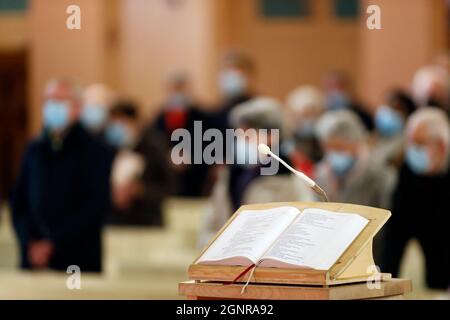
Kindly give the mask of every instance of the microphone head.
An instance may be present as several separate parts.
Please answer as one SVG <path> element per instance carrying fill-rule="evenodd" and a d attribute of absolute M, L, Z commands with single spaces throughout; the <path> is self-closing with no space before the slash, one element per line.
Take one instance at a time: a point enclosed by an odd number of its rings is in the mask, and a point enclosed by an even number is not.
<path fill-rule="evenodd" d="M 259 152 L 267 156 L 270 155 L 271 151 L 271 149 L 265 144 L 259 144 L 258 149 Z"/>

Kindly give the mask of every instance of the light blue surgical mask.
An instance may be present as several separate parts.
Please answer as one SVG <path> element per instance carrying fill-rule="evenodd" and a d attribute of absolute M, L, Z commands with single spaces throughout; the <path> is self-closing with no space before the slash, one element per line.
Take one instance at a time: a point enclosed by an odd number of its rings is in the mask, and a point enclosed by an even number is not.
<path fill-rule="evenodd" d="M 330 93 L 327 95 L 327 106 L 329 110 L 334 111 L 346 109 L 350 106 L 351 102 L 349 97 L 343 92 L 339 91 L 335 91 Z"/>
<path fill-rule="evenodd" d="M 388 106 L 383 106 L 378 109 L 375 118 L 375 124 L 379 133 L 383 136 L 391 137 L 395 135 L 400 134 L 404 126 L 404 122 L 403 118 L 400 113 L 394 110 Z"/>
<path fill-rule="evenodd" d="M 218 81 L 219 81 L 219 87 L 221 91 L 225 96 L 232 97 L 237 96 L 244 93 L 247 89 L 247 80 L 244 75 L 236 71 L 231 70 L 227 70 L 220 73 Z"/>
<path fill-rule="evenodd" d="M 44 104 L 43 111 L 43 123 L 46 128 L 52 131 L 56 131 L 65 129 L 69 125 L 70 112 L 70 108 L 69 103 L 61 101 L 55 100 L 49 100 Z"/>
<path fill-rule="evenodd" d="M 126 147 L 130 145 L 132 140 L 130 135 L 128 131 L 124 125 L 118 122 L 113 122 L 106 128 L 106 132 L 105 133 L 107 142 L 113 146 L 119 148 Z"/>
<path fill-rule="evenodd" d="M 168 99 L 167 104 L 168 107 L 185 108 L 189 103 L 189 99 L 185 94 L 181 93 L 173 93 L 175 94 L 171 94 Z"/>
<path fill-rule="evenodd" d="M 281 144 L 280 149 L 281 147 L 281 153 L 287 155 L 289 155 L 296 151 L 296 144 L 294 140 L 292 139 L 287 139 Z"/>
<path fill-rule="evenodd" d="M 355 162 L 355 157 L 350 154 L 344 152 L 340 152 L 332 151 L 334 152 L 329 152 L 326 157 L 327 157 L 327 160 L 333 171 L 336 175 L 341 176 L 345 175 L 353 166 Z"/>
<path fill-rule="evenodd" d="M 93 130 L 98 130 L 102 128 L 106 122 L 107 118 L 107 113 L 105 107 L 98 105 L 86 105 L 83 109 L 83 111 L 81 117 L 81 121 L 84 126 L 88 129 Z"/>
<path fill-rule="evenodd" d="M 425 174 L 430 168 L 431 163 L 429 154 L 425 148 L 417 145 L 413 144 L 407 147 L 406 156 L 406 161 L 411 170 L 415 173 L 419 175 Z"/>

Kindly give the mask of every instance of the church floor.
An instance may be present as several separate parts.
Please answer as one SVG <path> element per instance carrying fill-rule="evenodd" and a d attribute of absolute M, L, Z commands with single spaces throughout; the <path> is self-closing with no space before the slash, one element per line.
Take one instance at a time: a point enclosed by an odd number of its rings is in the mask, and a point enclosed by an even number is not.
<path fill-rule="evenodd" d="M 104 271 L 103 275 L 81 274 L 81 290 L 69 290 L 66 283 L 71 275 L 65 273 L 45 272 L 22 272 L 15 267 L 17 260 L 17 249 L 8 213 L 4 214 L 0 226 L 0 299 L 183 299 L 178 294 L 178 283 L 185 280 L 187 267 L 195 258 L 199 251 L 196 246 L 198 229 L 201 219 L 201 213 L 205 205 L 205 200 L 170 199 L 165 206 L 165 215 L 166 225 L 165 229 L 143 228 L 107 228 L 104 233 Z M 402 268 L 402 277 L 413 279 L 413 292 L 407 295 L 406 299 L 450 299 L 450 295 L 445 292 L 427 290 L 424 285 L 423 274 L 423 256 L 417 243 L 413 241 L 409 244 Z"/>

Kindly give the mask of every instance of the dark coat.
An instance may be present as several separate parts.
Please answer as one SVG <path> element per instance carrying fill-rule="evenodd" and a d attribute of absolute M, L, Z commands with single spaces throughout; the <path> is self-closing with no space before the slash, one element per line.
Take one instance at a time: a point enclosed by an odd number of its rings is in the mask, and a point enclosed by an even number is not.
<path fill-rule="evenodd" d="M 102 252 L 101 247 L 101 228 L 110 203 L 109 170 L 111 163 L 110 155 L 102 144 L 95 141 L 79 124 L 75 124 L 68 132 L 59 146 L 55 146 L 46 132 L 28 145 L 23 161 L 21 169 L 11 201 L 14 225 L 21 249 L 21 264 L 23 268 L 31 268 L 27 255 L 28 246 L 32 240 L 48 239 L 55 245 L 55 251 L 50 262 L 50 268 L 58 270 L 66 270 L 69 265 L 78 265 L 82 271 L 97 272 L 101 271 Z"/>
<path fill-rule="evenodd" d="M 162 205 L 164 200 L 173 192 L 174 186 L 174 176 L 169 162 L 168 147 L 163 138 L 160 134 L 151 128 L 147 128 L 143 133 L 138 143 L 132 150 L 143 157 L 145 164 L 145 168 L 142 177 L 140 177 L 140 181 L 144 188 L 144 193 L 140 198 L 135 200 L 130 208 L 125 210 L 113 209 L 110 221 L 111 224 L 118 225 L 143 226 L 154 226 L 158 227 L 163 226 Z"/>
<path fill-rule="evenodd" d="M 368 131 L 372 132 L 374 129 L 374 123 L 371 115 L 366 111 L 368 109 L 364 106 L 360 105 L 356 103 L 352 103 L 349 107 L 350 110 L 354 112 L 358 116 L 365 127 Z"/>
<path fill-rule="evenodd" d="M 233 164 L 229 166 L 230 175 L 229 178 L 228 193 L 229 193 L 232 206 L 232 210 L 237 211 L 242 205 L 246 204 L 243 201 L 246 191 L 251 184 L 256 180 L 261 177 L 261 167 L 269 167 L 269 165 L 260 165 L 252 166 L 248 167 L 237 164 Z M 292 173 L 284 166 L 280 165 L 278 171 L 276 175 L 288 176 Z M 282 153 L 280 156 L 285 159 L 288 164 L 291 165 L 290 161 L 289 161 L 287 156 Z"/>
<path fill-rule="evenodd" d="M 248 101 L 253 97 L 249 94 L 243 94 L 238 96 L 225 100 L 222 105 L 221 104 L 217 112 L 213 114 L 210 120 L 210 127 L 219 129 L 225 136 L 226 129 L 234 127 L 230 122 L 229 116 L 233 109 L 239 105 Z"/>
<path fill-rule="evenodd" d="M 449 230 L 450 216 L 450 203 L 449 199 L 450 183 L 450 172 L 435 176 L 420 176 L 413 173 L 406 164 L 400 170 L 398 186 L 393 197 L 392 217 L 386 226 L 384 258 L 382 271 L 391 273 L 397 277 L 399 270 L 400 262 L 407 243 L 410 239 L 415 238 L 420 242 L 426 261 L 426 278 L 429 288 L 447 289 L 450 285 L 450 252 L 449 248 L 450 242 Z"/>
<path fill-rule="evenodd" d="M 207 188 L 205 185 L 208 173 L 208 166 L 205 164 L 188 164 L 184 170 L 179 172 L 176 172 L 174 177 L 176 186 L 173 189 L 177 196 L 188 197 L 195 197 L 204 196 Z M 185 129 L 190 133 L 191 137 L 194 137 L 194 126 L 197 121 L 201 122 L 203 132 L 204 131 L 211 127 L 210 121 L 211 115 L 201 111 L 199 106 L 195 105 L 188 105 L 185 111 L 185 122 L 181 128 Z M 155 122 L 155 128 L 157 132 L 163 136 L 170 148 L 179 143 L 171 141 L 172 130 L 167 123 L 168 111 L 163 111 L 157 118 Z M 192 144 L 191 154 L 194 155 L 194 144 Z M 167 153 L 171 153 L 169 149 Z"/>

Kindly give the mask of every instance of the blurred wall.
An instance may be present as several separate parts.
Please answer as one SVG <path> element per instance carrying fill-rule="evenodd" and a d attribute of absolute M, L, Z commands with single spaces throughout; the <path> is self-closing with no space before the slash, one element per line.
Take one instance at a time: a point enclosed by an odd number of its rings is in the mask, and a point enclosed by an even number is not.
<path fill-rule="evenodd" d="M 43 89 L 47 80 L 55 76 L 68 76 L 80 80 L 82 85 L 100 81 L 107 81 L 107 72 L 108 68 L 107 61 L 107 32 L 106 6 L 111 0 L 77 0 L 76 3 L 82 8 L 81 13 L 82 22 L 81 30 L 70 30 L 66 28 L 66 20 L 68 16 L 65 9 L 74 2 L 70 0 L 30 0 L 29 4 L 30 30 L 30 55 L 29 66 L 31 75 L 30 96 L 31 101 L 30 118 L 30 129 L 32 133 L 36 133 L 41 123 L 40 109 Z"/>
<path fill-rule="evenodd" d="M 215 60 L 212 2 L 201 0 L 169 0 L 165 1 L 147 0 L 81 0 L 76 2 L 81 8 L 82 30 L 67 30 L 64 24 L 67 18 L 66 9 L 73 2 L 68 0 L 30 0 L 31 49 L 30 67 L 32 71 L 31 102 L 32 117 L 31 130 L 34 134 L 40 126 L 40 114 L 41 94 L 47 79 L 56 75 L 67 75 L 80 80 L 83 86 L 98 81 L 106 82 L 123 95 L 137 100 L 140 104 L 144 115 L 149 117 L 153 116 L 165 94 L 164 80 L 170 72 L 177 70 L 187 71 L 192 77 L 195 93 L 202 101 L 211 101 L 215 94 L 215 84 L 212 79 Z"/>
<path fill-rule="evenodd" d="M 444 0 L 363 0 L 365 9 L 370 4 L 375 4 L 380 6 L 382 14 L 382 30 L 371 31 L 366 28 L 361 28 L 360 39 L 360 67 L 358 75 L 358 90 L 367 102 L 374 107 L 383 102 L 383 97 L 387 90 L 393 87 L 399 87 L 408 90 L 415 71 L 422 66 L 431 63 L 436 54 L 448 47 L 446 40 L 450 26 L 448 24 L 448 8 Z"/>
<path fill-rule="evenodd" d="M 29 36 L 28 20 L 25 10 L 20 3 L 14 2 L 5 3 L 0 1 L 0 198 L 5 199 L 9 197 L 20 164 L 20 160 L 27 138 L 28 129 L 27 124 L 27 51 Z M 0 205 L 0 217 L 2 209 Z"/>
<path fill-rule="evenodd" d="M 28 29 L 27 14 L 20 12 L 4 12 L 0 14 L 0 51 L 12 51 L 23 50 L 27 46 L 28 38 Z"/>
<path fill-rule="evenodd" d="M 36 133 L 40 126 L 41 93 L 47 80 L 54 75 L 68 75 L 79 79 L 83 84 L 104 81 L 123 94 L 137 99 L 147 117 L 154 116 L 165 93 L 164 78 L 173 70 L 183 70 L 192 75 L 194 94 L 202 101 L 212 105 L 217 97 L 216 86 L 216 73 L 220 56 L 230 47 L 242 48 L 255 59 L 258 69 L 256 79 L 257 91 L 283 99 L 288 92 L 300 84 L 309 83 L 319 85 L 323 73 L 331 69 L 341 69 L 353 76 L 359 96 L 373 107 L 378 104 L 387 88 L 397 84 L 407 88 L 414 72 L 419 66 L 430 62 L 435 53 L 445 47 L 446 21 L 445 0 L 362 0 L 362 16 L 360 20 L 337 20 L 332 11 L 331 0 L 312 0 L 312 15 L 305 19 L 266 19 L 260 13 L 258 0 L 76 0 L 82 10 L 82 30 L 66 30 L 66 7 L 74 2 L 67 0 L 30 0 L 27 26 L 23 23 L 7 22 L 5 28 L 0 28 L 0 42 L 18 43 L 29 35 L 31 85 L 30 90 L 30 133 Z M 381 5 L 383 30 L 370 31 L 365 28 L 365 9 L 372 3 Z"/>
<path fill-rule="evenodd" d="M 358 20 L 338 19 L 333 14 L 332 1 L 324 0 L 310 1 L 312 14 L 305 18 L 269 18 L 262 16 L 260 8 L 260 0 L 228 0 L 228 24 L 229 32 L 228 36 L 229 44 L 247 51 L 255 60 L 258 68 L 257 79 L 257 89 L 261 92 L 284 99 L 288 92 L 301 84 L 309 83 L 320 85 L 323 74 L 331 69 L 337 69 L 347 72 L 352 76 L 356 76 L 358 56 Z"/>
<path fill-rule="evenodd" d="M 196 0 L 168 0 L 164 1 L 144 0 L 122 0 L 120 9 L 121 15 L 120 19 L 121 39 L 120 53 L 121 61 L 121 82 L 124 93 L 136 98 L 142 105 L 144 113 L 148 116 L 153 116 L 165 95 L 165 80 L 170 73 L 176 71 L 185 71 L 191 76 L 194 94 L 202 101 L 211 101 L 215 94 L 215 82 L 212 81 L 214 64 L 216 59 L 214 52 L 214 40 L 213 15 L 214 1 Z"/>

